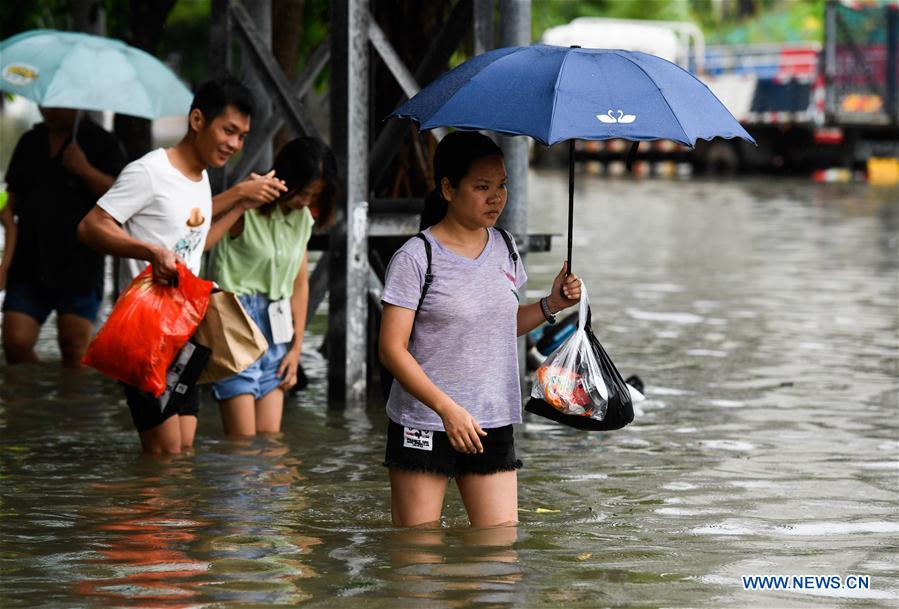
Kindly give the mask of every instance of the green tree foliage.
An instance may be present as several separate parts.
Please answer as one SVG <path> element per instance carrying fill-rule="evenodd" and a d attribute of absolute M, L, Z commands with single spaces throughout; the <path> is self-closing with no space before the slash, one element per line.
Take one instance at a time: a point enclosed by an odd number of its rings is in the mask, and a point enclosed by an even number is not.
<path fill-rule="evenodd" d="M 768 42 L 823 42 L 823 19 L 826 0 L 781 0 L 775 1 L 767 0 L 758 6 L 758 10 L 751 14 L 732 18 L 726 13 L 721 21 L 697 19 L 703 26 L 708 42 L 715 44 L 742 44 Z M 701 17 L 703 13 L 697 12 L 697 17 Z"/>
<path fill-rule="evenodd" d="M 71 28 L 71 20 L 68 0 L 45 0 L 26 2 L 20 2 L 16 0 L 3 0 L 0 4 L 0 39 L 4 39 L 21 32 L 38 28 L 61 29 L 66 30 Z"/>
<path fill-rule="evenodd" d="M 550 27 L 567 23 L 578 17 L 592 17 L 678 21 L 693 21 L 701 26 L 708 42 L 741 44 L 761 42 L 821 41 L 825 0 L 532 0 L 532 32 L 534 40 L 538 40 L 544 31 Z"/>

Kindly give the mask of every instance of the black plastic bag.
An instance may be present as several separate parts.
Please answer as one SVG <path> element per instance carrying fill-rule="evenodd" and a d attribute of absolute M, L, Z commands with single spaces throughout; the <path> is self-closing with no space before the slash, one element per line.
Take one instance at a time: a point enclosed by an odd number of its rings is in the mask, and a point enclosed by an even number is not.
<path fill-rule="evenodd" d="M 531 394 L 531 398 L 525 407 L 527 411 L 577 429 L 597 431 L 619 430 L 634 420 L 633 402 L 630 391 L 617 369 L 593 332 L 590 324 L 592 315 L 588 304 L 586 289 L 582 282 L 582 299 L 580 309 L 578 330 L 548 358 L 537 372 L 538 377 Z M 551 383 L 561 377 L 567 391 L 560 392 Z"/>

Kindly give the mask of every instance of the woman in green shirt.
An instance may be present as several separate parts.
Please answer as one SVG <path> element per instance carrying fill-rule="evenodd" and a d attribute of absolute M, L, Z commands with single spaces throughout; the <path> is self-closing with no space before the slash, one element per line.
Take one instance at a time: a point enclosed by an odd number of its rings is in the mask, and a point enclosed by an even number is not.
<path fill-rule="evenodd" d="M 307 244 L 315 221 L 327 222 L 337 191 L 337 163 L 332 151 L 317 138 L 301 137 L 286 144 L 276 157 L 273 168 L 275 176 L 285 182 L 287 190 L 278 200 L 257 209 L 248 210 L 214 249 L 210 261 L 210 277 L 224 289 L 235 293 L 246 311 L 263 332 L 270 345 L 269 350 L 246 371 L 213 384 L 213 396 L 219 403 L 225 434 L 229 436 L 241 436 L 280 431 L 284 395 L 296 382 L 306 318 L 309 292 Z"/>

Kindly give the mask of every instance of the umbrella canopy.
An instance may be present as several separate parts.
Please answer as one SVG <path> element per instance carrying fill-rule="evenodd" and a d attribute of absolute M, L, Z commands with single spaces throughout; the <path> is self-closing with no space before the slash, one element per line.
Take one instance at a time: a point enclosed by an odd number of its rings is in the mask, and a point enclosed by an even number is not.
<path fill-rule="evenodd" d="M 753 139 L 710 90 L 691 73 L 668 61 L 647 53 L 538 44 L 529 46 L 501 48 L 476 56 L 437 79 L 392 113 L 391 117 L 413 119 L 424 130 L 443 127 L 494 131 L 506 135 L 527 135 L 546 145 L 570 139 L 569 172 L 568 262 L 571 271 L 574 188 L 574 139 L 602 140 L 616 138 L 634 141 L 668 139 L 692 147 L 698 139 L 739 137 L 755 144 Z"/>
<path fill-rule="evenodd" d="M 45 107 L 58 107 L 113 112 L 151 119 L 166 116 L 188 114 L 193 95 L 167 66 L 151 55 L 117 40 L 80 33 L 49 30 L 32 30 L 12 37 L 0 43 L 0 90 L 26 97 Z"/>
<path fill-rule="evenodd" d="M 753 139 L 708 88 L 692 74 L 667 60 L 641 52 L 538 45 L 502 48 L 475 57 L 437 79 L 391 114 L 396 117 L 414 119 L 424 129 L 449 126 L 465 129 L 485 129 L 508 135 L 527 135 L 548 146 L 569 139 L 600 140 L 618 138 L 636 141 L 667 139 L 692 147 L 698 139 L 739 137 L 754 143 Z"/>

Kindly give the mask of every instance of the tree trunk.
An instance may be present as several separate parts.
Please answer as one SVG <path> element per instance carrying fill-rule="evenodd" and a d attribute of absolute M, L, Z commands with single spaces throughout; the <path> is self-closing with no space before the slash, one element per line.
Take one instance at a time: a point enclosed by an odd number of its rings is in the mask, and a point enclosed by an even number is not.
<path fill-rule="evenodd" d="M 738 0 L 738 18 L 744 18 L 754 16 L 756 13 L 758 8 L 755 0 Z"/>
<path fill-rule="evenodd" d="M 70 7 L 73 19 L 73 27 L 75 31 L 82 32 L 98 36 L 105 36 L 107 27 L 106 22 L 106 16 L 102 0 L 72 0 Z M 102 112 L 96 111 L 89 111 L 85 113 L 92 121 L 98 125 L 103 125 L 103 119 Z"/>
<path fill-rule="evenodd" d="M 175 0 L 132 0 L 129 4 L 128 29 L 120 35 L 126 42 L 155 56 L 161 39 L 167 17 L 175 4 Z M 151 121 L 141 118 L 117 114 L 114 121 L 114 131 L 125 147 L 129 160 L 134 160 L 149 151 L 152 147 Z"/>

